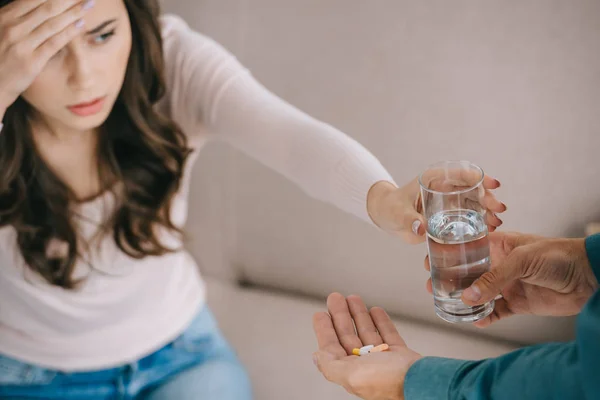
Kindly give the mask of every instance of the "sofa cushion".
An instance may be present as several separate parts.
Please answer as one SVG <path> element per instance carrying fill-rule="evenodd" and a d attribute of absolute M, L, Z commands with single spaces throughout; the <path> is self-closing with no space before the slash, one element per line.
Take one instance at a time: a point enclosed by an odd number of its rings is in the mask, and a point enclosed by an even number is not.
<path fill-rule="evenodd" d="M 401 185 L 411 180 L 430 163 L 451 159 L 468 159 L 481 164 L 485 171 L 504 183 L 497 196 L 509 206 L 503 229 L 558 237 L 582 235 L 585 224 L 598 218 L 600 193 L 595 166 L 600 139 L 595 127 L 600 123 L 598 80 L 600 53 L 594 51 L 600 32 L 598 1 L 552 2 L 562 6 L 550 7 L 546 1 L 519 2 L 519 6 L 508 7 L 505 1 L 384 1 L 374 6 L 364 1 L 329 1 L 253 0 L 252 4 L 238 0 L 164 0 L 165 11 L 179 13 L 194 27 L 228 47 L 268 89 L 310 114 L 346 132 L 373 152 Z M 425 248 L 406 246 L 377 234 L 365 224 L 308 198 L 288 180 L 224 146 L 207 148 L 198 163 L 192 185 L 189 226 L 197 233 L 191 247 L 213 274 L 241 277 L 251 282 L 321 296 L 332 290 L 356 291 L 358 284 L 365 297 L 396 313 L 443 325 L 434 314 L 430 298 L 423 288 L 427 275 L 422 268 Z M 573 337 L 574 319 L 510 318 L 484 333 L 520 342 L 565 340 Z M 384 279 L 371 280 L 367 289 L 362 281 L 367 273 Z"/>
<path fill-rule="evenodd" d="M 342 389 L 324 379 L 312 363 L 312 354 L 317 345 L 312 329 L 312 316 L 315 312 L 325 310 L 324 301 L 287 295 L 254 288 L 243 288 L 217 279 L 208 279 L 208 301 L 225 335 L 236 349 L 243 362 L 247 367 L 254 385 L 256 398 L 262 400 L 348 399 L 353 398 Z M 399 330 L 409 346 L 422 354 L 469 359 L 478 359 L 500 355 L 513 349 L 510 345 L 453 331 L 446 331 L 443 327 L 427 325 L 411 321 L 395 319 Z"/>

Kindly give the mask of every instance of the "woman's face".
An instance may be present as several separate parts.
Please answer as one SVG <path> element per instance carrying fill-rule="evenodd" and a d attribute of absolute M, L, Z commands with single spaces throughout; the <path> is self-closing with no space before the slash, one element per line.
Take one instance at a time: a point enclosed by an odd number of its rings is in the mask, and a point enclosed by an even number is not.
<path fill-rule="evenodd" d="M 35 108 L 41 118 L 54 130 L 66 129 L 72 131 L 86 132 L 102 125 L 110 113 L 121 89 L 126 71 L 132 43 L 131 28 L 128 13 L 123 0 L 97 0 L 95 6 L 85 15 L 85 25 L 81 34 L 51 60 L 29 88 L 21 96 Z"/>

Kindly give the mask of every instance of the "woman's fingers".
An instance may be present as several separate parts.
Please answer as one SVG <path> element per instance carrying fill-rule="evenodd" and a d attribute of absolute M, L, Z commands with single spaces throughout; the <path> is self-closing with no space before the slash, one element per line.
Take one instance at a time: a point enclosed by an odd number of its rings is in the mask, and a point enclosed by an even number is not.
<path fill-rule="evenodd" d="M 19 1 L 14 1 L 1 9 L 0 10 L 0 15 L 2 18 L 3 23 L 5 18 L 7 22 L 8 21 L 13 21 L 21 17 L 30 12 L 48 0 L 17 0 Z"/>
<path fill-rule="evenodd" d="M 483 182 L 483 187 L 488 190 L 498 189 L 501 185 L 499 181 L 485 174 Z"/>
<path fill-rule="evenodd" d="M 430 189 L 441 191 L 448 191 L 466 189 L 478 184 L 481 178 L 481 175 L 479 171 L 467 169 L 459 169 L 443 170 L 441 169 L 436 171 L 431 171 L 433 176 L 437 176 L 437 178 L 428 182 Z M 499 188 L 501 185 L 498 180 L 487 175 L 484 175 L 482 186 L 487 190 L 493 190 Z"/>
<path fill-rule="evenodd" d="M 486 217 L 486 221 L 489 226 L 496 227 L 496 228 L 502 225 L 503 223 L 503 221 L 499 218 L 492 212 L 487 212 Z"/>
<path fill-rule="evenodd" d="M 359 296 L 350 296 L 346 299 L 352 317 L 354 321 L 358 335 L 363 344 L 368 345 L 378 345 L 383 343 L 382 339 L 375 326 L 367 307 Z"/>
<path fill-rule="evenodd" d="M 429 277 L 426 283 L 426 290 L 431 294 L 433 294 L 432 279 L 430 278 Z"/>
<path fill-rule="evenodd" d="M 62 49 L 70 43 L 76 36 L 80 34 L 82 26 L 77 25 L 77 22 L 68 26 L 56 35 L 44 42 L 38 49 L 34 51 L 33 62 L 39 71 L 48 63 L 48 61 Z"/>
<path fill-rule="evenodd" d="M 404 346 L 406 345 L 389 316 L 382 308 L 378 307 L 373 307 L 370 311 L 371 316 L 374 323 L 380 335 L 384 342 L 391 346 L 395 345 L 398 346 Z"/>
<path fill-rule="evenodd" d="M 313 317 L 313 326 L 317 339 L 319 350 L 327 352 L 337 357 L 345 357 L 347 354 L 343 347 L 341 346 L 330 316 L 324 312 L 318 312 Z"/>
<path fill-rule="evenodd" d="M 26 50 L 32 51 L 39 46 L 39 43 L 33 43 L 27 39 L 32 39 L 30 35 L 40 29 L 41 25 L 49 21 L 53 21 L 56 17 L 60 16 L 73 7 L 73 4 L 81 3 L 81 0 L 66 0 L 64 1 L 52 0 L 44 2 L 32 11 L 24 16 L 1 22 L 3 36 L 3 40 L 7 46 L 15 46 L 13 45 L 25 46 L 24 52 Z M 55 32 L 62 30 L 62 28 L 56 27 Z M 51 23 L 56 26 L 56 21 Z M 15 3 L 20 3 L 20 1 L 15 1 Z"/>
<path fill-rule="evenodd" d="M 327 302 L 328 310 L 332 320 L 339 341 L 345 350 L 347 354 L 352 354 L 352 349 L 362 347 L 363 345 L 356 333 L 347 302 L 344 296 L 339 293 L 333 293 L 328 297 Z"/>
<path fill-rule="evenodd" d="M 32 7 L 30 11 L 13 21 L 7 26 L 2 25 L 2 39 L 5 49 L 9 49 L 11 58 L 20 62 L 25 71 L 35 75 L 40 72 L 49 60 L 79 34 L 83 25 L 82 18 L 87 10 L 91 8 L 93 2 L 86 0 L 49 0 L 40 3 L 33 1 L 17 0 L 14 4 L 26 3 L 20 9 L 14 8 L 12 13 L 17 14 Z M 2 19 L 6 18 L 4 14 Z"/>
<path fill-rule="evenodd" d="M 30 40 L 30 44 L 34 50 L 35 49 L 52 39 L 73 25 L 78 24 L 85 14 L 87 10 L 85 7 L 85 3 L 78 2 L 77 4 L 65 9 L 57 15 L 50 17 L 46 13 L 45 17 L 40 10 L 40 25 L 31 32 Z"/>
<path fill-rule="evenodd" d="M 491 211 L 496 213 L 500 213 L 505 212 L 507 208 L 505 204 L 501 202 L 487 189 L 483 198 L 480 203 L 486 208 Z"/>
<path fill-rule="evenodd" d="M 84 0 L 48 0 L 31 12 L 22 18 L 25 27 L 29 29 L 28 34 L 39 28 L 47 22 L 52 21 L 64 14 L 75 9 L 78 10 L 83 11 Z"/>
<path fill-rule="evenodd" d="M 462 185 L 469 187 L 474 185 L 478 183 L 481 178 L 481 175 L 479 171 L 472 169 L 460 169 L 454 174 L 450 173 L 462 181 Z M 491 190 L 499 188 L 501 184 L 498 180 L 486 174 L 484 174 L 483 180 L 482 184 L 485 189 Z"/>

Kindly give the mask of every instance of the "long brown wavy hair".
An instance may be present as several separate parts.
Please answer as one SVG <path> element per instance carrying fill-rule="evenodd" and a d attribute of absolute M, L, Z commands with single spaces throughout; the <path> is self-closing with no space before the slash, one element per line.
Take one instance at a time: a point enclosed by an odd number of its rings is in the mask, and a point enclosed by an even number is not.
<path fill-rule="evenodd" d="M 130 18 L 132 30 L 132 48 L 123 86 L 113 109 L 106 122 L 101 128 L 98 150 L 98 168 L 103 189 L 112 191 L 118 198 L 117 205 L 105 226 L 101 227 L 104 232 L 111 232 L 118 247 L 129 256 L 136 258 L 161 255 L 173 251 L 162 244 L 157 236 L 158 228 L 167 228 L 170 232 L 183 233 L 171 220 L 169 211 L 172 201 L 180 186 L 185 162 L 190 151 L 184 134 L 174 122 L 155 111 L 154 106 L 165 94 L 164 65 L 158 0 L 124 0 Z M 76 200 L 73 191 L 54 174 L 42 160 L 35 148 L 30 125 L 31 106 L 20 97 L 7 111 L 4 118 L 4 128 L 0 137 L 0 227 L 11 226 L 16 230 L 18 247 L 28 267 L 50 283 L 68 289 L 76 287 L 78 281 L 73 278 L 74 269 L 81 254 L 81 238 L 77 233 L 72 205 Z M 57 257 L 47 255 L 50 242 L 68 243 L 68 252 Z M 0 0 L 1 8 L 14 0 Z M 115 182 L 122 183 L 120 192 L 115 191 Z"/>

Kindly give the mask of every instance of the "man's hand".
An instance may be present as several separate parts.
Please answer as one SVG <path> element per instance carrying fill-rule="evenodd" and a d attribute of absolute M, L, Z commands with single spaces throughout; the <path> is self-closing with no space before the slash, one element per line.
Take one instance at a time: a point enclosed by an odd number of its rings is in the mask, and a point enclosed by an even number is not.
<path fill-rule="evenodd" d="M 343 387 L 350 393 L 366 400 L 404 400 L 403 388 L 404 378 L 411 365 L 422 357 L 408 348 L 385 311 L 380 308 L 372 308 L 369 312 L 359 296 L 351 296 L 347 299 L 338 292 L 330 295 L 327 301 L 329 313 L 322 312 L 314 315 L 313 323 L 320 350 L 314 354 L 315 363 L 326 379 Z M 386 342 L 390 347 L 389 351 L 359 356 L 352 355 L 352 349 L 371 344 L 378 345 Z"/>
<path fill-rule="evenodd" d="M 495 301 L 495 309 L 491 315 L 475 324 L 479 327 L 486 327 L 499 320 L 517 314 L 531 314 L 545 316 L 568 316 L 578 314 L 599 285 L 590 267 L 583 239 L 552 239 L 523 234 L 494 232 L 489 235 L 492 269 L 474 282 L 472 286 L 464 291 L 462 299 L 465 304 L 473 306 L 486 303 L 501 294 L 503 297 Z M 432 283 L 430 278 L 427 283 L 427 291 L 432 292 Z M 425 268 L 430 269 L 429 261 L 426 257 Z"/>

